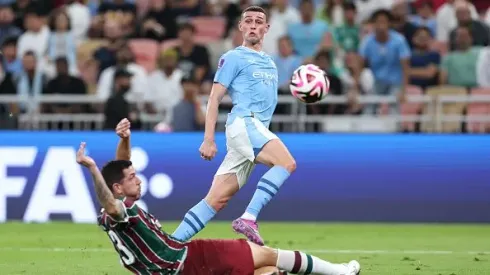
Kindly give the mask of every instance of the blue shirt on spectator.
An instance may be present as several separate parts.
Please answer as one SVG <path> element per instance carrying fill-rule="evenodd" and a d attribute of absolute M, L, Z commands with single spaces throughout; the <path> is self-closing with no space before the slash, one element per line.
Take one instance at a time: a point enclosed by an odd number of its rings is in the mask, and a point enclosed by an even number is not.
<path fill-rule="evenodd" d="M 434 51 L 425 52 L 421 53 L 414 52 L 411 57 L 410 62 L 412 68 L 424 68 L 432 64 L 439 68 L 441 59 L 439 53 Z M 438 80 L 437 75 L 431 79 L 427 79 L 412 77 L 409 82 L 414 85 L 418 86 L 424 89 L 430 86 L 434 86 L 438 84 Z"/>
<path fill-rule="evenodd" d="M 301 22 L 295 23 L 288 26 L 288 35 L 292 41 L 293 47 L 300 57 L 304 58 L 314 56 L 323 40 L 324 37 L 329 28 L 327 23 L 321 20 L 313 20 L 311 23 L 307 24 Z"/>
<path fill-rule="evenodd" d="M 409 59 L 411 54 L 409 46 L 404 36 L 394 31 L 390 30 L 388 40 L 383 43 L 377 41 L 374 34 L 370 34 L 365 37 L 361 43 L 359 53 L 369 65 L 375 77 L 375 80 L 388 84 L 398 85 L 402 84 L 403 76 L 402 67 L 400 61 L 403 59 Z"/>
<path fill-rule="evenodd" d="M 281 87 L 288 84 L 293 73 L 302 63 L 302 58 L 294 54 L 291 55 L 286 57 L 285 57 L 278 55 L 274 56 L 274 61 L 276 65 L 278 72 L 278 81 L 279 87 Z"/>

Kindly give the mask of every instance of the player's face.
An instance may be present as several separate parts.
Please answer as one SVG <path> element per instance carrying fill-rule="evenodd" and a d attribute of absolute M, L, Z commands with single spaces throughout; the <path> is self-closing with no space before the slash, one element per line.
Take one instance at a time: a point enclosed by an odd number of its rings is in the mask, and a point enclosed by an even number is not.
<path fill-rule="evenodd" d="M 124 177 L 118 187 L 121 193 L 126 197 L 132 198 L 132 199 L 136 200 L 140 198 L 141 194 L 141 180 L 136 176 L 136 172 L 133 166 L 129 167 L 123 171 L 124 175 Z"/>
<path fill-rule="evenodd" d="M 240 21 L 239 28 L 242 33 L 244 41 L 249 44 L 254 45 L 260 43 L 267 32 L 269 28 L 269 24 L 267 23 L 265 14 L 260 12 L 255 12 L 251 11 L 249 12 L 245 12 L 242 17 L 242 20 Z"/>

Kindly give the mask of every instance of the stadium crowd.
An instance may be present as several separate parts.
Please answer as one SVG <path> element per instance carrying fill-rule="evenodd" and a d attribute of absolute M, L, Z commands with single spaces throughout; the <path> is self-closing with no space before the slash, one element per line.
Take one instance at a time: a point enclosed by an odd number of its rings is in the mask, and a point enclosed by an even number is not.
<path fill-rule="evenodd" d="M 488 92 L 490 83 L 490 1 L 434 0 L 403 1 L 399 0 L 228 0 L 81 0 L 0 0 L 0 43 L 2 53 L 0 67 L 0 95 L 96 95 L 102 104 L 42 104 L 41 113 L 53 114 L 105 113 L 104 127 L 112 129 L 122 117 L 131 117 L 135 122 L 133 127 L 138 127 L 138 113 L 168 114 L 170 127 L 174 131 L 197 131 L 202 129 L 204 121 L 204 103 L 198 98 L 209 93 L 214 73 L 222 53 L 242 44 L 242 38 L 236 27 L 242 10 L 252 4 L 264 6 L 270 15 L 270 29 L 264 41 L 264 51 L 273 56 L 279 71 L 280 94 L 288 94 L 288 82 L 293 71 L 302 63 L 315 63 L 329 74 L 331 94 L 348 96 L 346 104 L 308 105 L 308 114 L 355 115 L 366 113 L 395 113 L 412 109 L 406 101 L 405 94 L 422 94 L 434 87 L 460 87 L 465 93 Z M 400 102 L 393 108 L 373 108 L 356 100 L 360 94 L 399 95 Z M 16 127 L 15 118 L 27 109 L 25 105 L 0 103 L 0 128 Z M 401 36 L 388 35 L 384 43 L 379 43 L 371 34 L 376 25 L 371 21 L 373 14 L 389 20 L 393 32 L 398 32 Z M 291 110 L 279 105 L 276 113 L 287 113 Z M 400 66 L 400 61 L 407 58 L 407 67 Z M 484 113 L 490 115 L 490 108 L 485 107 Z M 461 112 L 468 112 L 465 104 Z"/>

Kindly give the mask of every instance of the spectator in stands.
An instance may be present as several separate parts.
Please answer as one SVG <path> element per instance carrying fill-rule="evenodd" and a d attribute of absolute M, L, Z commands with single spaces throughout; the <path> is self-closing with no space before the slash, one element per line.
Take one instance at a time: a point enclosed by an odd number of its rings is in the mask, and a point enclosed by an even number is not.
<path fill-rule="evenodd" d="M 222 54 L 239 46 L 243 45 L 243 40 L 242 33 L 238 29 L 238 21 L 235 27 L 230 32 L 229 36 L 222 40 L 211 42 L 207 45 L 207 49 L 209 50 L 211 67 L 210 70 L 215 71 L 217 67 L 219 60 Z M 265 38 L 267 40 L 267 34 Z M 277 48 L 277 46 L 274 47 Z"/>
<path fill-rule="evenodd" d="M 55 66 L 55 60 L 61 57 L 65 57 L 68 62 L 70 74 L 76 75 L 78 73 L 77 66 L 76 42 L 72 31 L 68 14 L 64 11 L 59 9 L 53 12 L 49 19 L 49 23 L 50 33 L 48 42 L 46 70 L 48 76 L 53 77 L 56 75 Z"/>
<path fill-rule="evenodd" d="M 123 0 L 114 0 L 110 1 L 104 2 L 99 6 L 98 12 L 99 20 L 103 19 L 104 22 L 108 20 L 113 20 L 120 24 L 122 31 L 125 35 L 130 35 L 134 33 L 135 29 L 135 23 L 137 14 L 137 10 L 135 5 L 131 3 L 127 2 Z"/>
<path fill-rule="evenodd" d="M 24 56 L 25 52 L 31 51 L 35 54 L 38 61 L 41 67 L 44 62 L 44 57 L 47 50 L 49 34 L 49 28 L 44 24 L 44 20 L 40 13 L 34 8 L 25 11 L 25 18 L 26 32 L 21 35 L 18 41 L 17 48 L 17 56 Z"/>
<path fill-rule="evenodd" d="M 26 12 L 33 6 L 31 0 L 16 0 L 11 6 L 14 13 L 15 14 L 14 25 L 18 28 L 24 31 L 26 30 L 25 23 Z"/>
<path fill-rule="evenodd" d="M 332 63 L 331 56 L 329 52 L 324 50 L 316 54 L 314 59 L 315 65 L 316 65 L 326 72 L 330 83 L 329 93 L 335 95 L 344 95 L 343 85 L 341 81 L 338 77 L 331 73 Z M 309 105 L 311 113 L 334 114 L 343 114 L 347 106 L 343 104 L 330 104 L 328 105 Z"/>
<path fill-rule="evenodd" d="M 183 97 L 183 93 L 181 84 L 181 80 L 183 77 L 183 72 L 177 68 L 178 54 L 174 49 L 168 49 L 161 53 L 158 59 L 158 65 L 159 69 L 153 72 L 149 77 L 148 84 L 149 82 L 149 89 L 145 96 L 146 108 L 149 113 L 158 113 L 163 114 L 172 109 Z"/>
<path fill-rule="evenodd" d="M 379 10 L 374 13 L 372 20 L 374 24 L 374 33 L 367 35 L 363 40 L 360 47 L 360 55 L 363 61 L 368 63 L 375 77 L 375 86 L 373 92 L 377 95 L 395 95 L 399 96 L 400 101 L 404 101 L 406 88 L 409 78 L 409 69 L 410 49 L 406 40 L 402 35 L 394 31 L 390 30 L 390 24 L 392 17 L 389 11 L 385 10 Z M 372 115 L 376 113 L 376 107 L 372 104 L 365 104 L 364 113 Z M 390 113 L 398 113 L 399 109 L 397 104 L 391 106 Z"/>
<path fill-rule="evenodd" d="M 4 40 L 2 46 L 1 50 L 3 54 L 3 67 L 5 72 L 10 73 L 15 77 L 19 75 L 22 71 L 22 64 L 21 60 L 17 56 L 17 37 L 9 37 Z"/>
<path fill-rule="evenodd" d="M 84 42 L 87 38 L 88 31 L 90 26 L 91 16 L 89 8 L 85 5 L 79 0 L 67 0 L 66 12 L 68 13 L 70 20 L 70 24 L 72 28 L 72 33 L 73 33 L 76 45 L 78 45 L 82 42 Z"/>
<path fill-rule="evenodd" d="M 10 37 L 17 37 L 21 35 L 22 31 L 22 30 L 12 24 L 14 20 L 14 14 L 12 8 L 8 5 L 2 5 L 4 6 L 0 6 L 0 44 L 2 44 L 4 40 Z"/>
<path fill-rule="evenodd" d="M 437 52 L 430 49 L 431 33 L 429 28 L 425 27 L 420 27 L 415 34 L 413 40 L 414 47 L 410 61 L 410 84 L 418 86 L 424 89 L 430 86 L 434 86 L 438 84 L 438 79 L 440 60 L 440 54 Z"/>
<path fill-rule="evenodd" d="M 322 5 L 317 9 L 317 18 L 318 18 L 328 23 L 332 27 L 336 27 L 340 26 L 344 24 L 344 11 L 343 0 L 324 0 Z"/>
<path fill-rule="evenodd" d="M 120 26 L 117 22 L 109 20 L 104 25 L 104 35 L 107 40 L 107 44 L 101 47 L 94 52 L 94 58 L 98 63 L 99 71 L 99 75 L 107 68 L 116 65 L 117 61 L 116 55 L 119 50 L 126 46 L 126 42 L 123 36 L 122 30 Z"/>
<path fill-rule="evenodd" d="M 279 54 L 274 56 L 274 61 L 278 70 L 278 74 L 279 92 L 285 94 L 289 94 L 289 85 L 291 77 L 293 73 L 302 63 L 302 58 L 294 53 L 292 46 L 292 43 L 289 37 L 285 36 L 279 38 L 278 42 Z"/>
<path fill-rule="evenodd" d="M 7 71 L 4 66 L 0 64 L 0 95 L 15 95 L 17 92 L 15 85 L 14 78 L 11 72 Z M 2 105 L 0 105 L 0 113 L 2 113 L 1 109 L 5 111 L 7 109 L 5 108 L 2 109 Z"/>
<path fill-rule="evenodd" d="M 125 94 L 128 96 L 128 100 L 139 100 L 143 99 L 145 94 L 148 90 L 148 82 L 146 70 L 141 66 L 135 63 L 134 62 L 134 56 L 129 47 L 126 45 L 117 52 L 117 62 L 115 66 L 112 66 L 104 70 L 100 76 L 96 93 L 99 98 L 106 99 L 110 97 L 115 83 L 115 73 L 118 69 L 122 69 L 126 70 L 134 76 L 131 79 L 131 89 Z"/>
<path fill-rule="evenodd" d="M 482 49 L 480 54 L 478 58 L 477 67 L 477 82 L 479 87 L 490 88 L 490 47 L 484 47 L 486 48 Z"/>
<path fill-rule="evenodd" d="M 166 0 L 151 0 L 150 3 L 150 9 L 144 17 L 141 24 L 139 32 L 140 37 L 145 38 L 161 41 L 168 39 L 172 39 L 176 38 L 177 34 L 177 19 L 175 14 L 171 7 L 167 6 Z"/>
<path fill-rule="evenodd" d="M 46 94 L 55 95 L 83 95 L 87 94 L 87 89 L 85 83 L 80 78 L 70 75 L 69 70 L 69 62 L 66 57 L 58 57 L 55 61 L 56 71 L 57 74 L 56 77 L 49 81 L 47 85 Z M 44 107 L 44 112 L 53 113 L 80 113 L 82 109 L 82 105 L 78 104 L 46 104 Z"/>
<path fill-rule="evenodd" d="M 224 35 L 226 38 L 229 34 L 229 31 L 235 27 L 235 24 L 241 15 L 243 10 L 251 4 L 251 1 L 247 0 L 231 1 L 213 0 L 210 2 L 215 2 L 214 5 L 219 6 L 222 11 L 222 16 L 226 17 L 226 30 Z"/>
<path fill-rule="evenodd" d="M 127 101 L 126 97 L 128 92 L 133 88 L 132 79 L 133 74 L 127 70 L 123 68 L 119 68 L 114 71 L 114 84 L 110 92 L 110 96 L 105 104 L 104 111 L 105 116 L 104 129 L 109 130 L 113 130 L 122 119 L 127 118 L 134 118 L 134 113 L 132 112 L 132 108 L 131 104 Z M 132 119 L 132 123 L 133 124 L 134 119 Z"/>
<path fill-rule="evenodd" d="M 334 31 L 334 38 L 338 45 L 343 51 L 348 52 L 357 52 L 359 47 L 360 39 L 360 28 L 356 21 L 356 13 L 357 15 L 356 6 L 352 3 L 345 3 L 343 8 L 344 14 L 344 19 L 345 23 L 340 26 L 336 27 Z"/>
<path fill-rule="evenodd" d="M 415 25 L 409 21 L 408 16 L 408 10 L 407 3 L 403 1 L 399 1 L 394 3 L 391 10 L 393 18 L 392 24 L 393 28 L 404 36 L 411 48 L 413 47 L 412 43 L 414 35 L 417 29 Z"/>
<path fill-rule="evenodd" d="M 17 113 L 17 110 L 15 104 L 0 104 L 0 129 L 13 129 L 17 128 L 16 125 L 16 120 L 13 115 Z M 0 64 L 0 95 L 16 95 L 16 89 L 12 77 L 11 73 L 5 71 L 2 64 Z"/>
<path fill-rule="evenodd" d="M 196 44 L 194 40 L 195 28 L 191 23 L 185 23 L 179 26 L 178 37 L 180 43 L 176 48 L 179 57 L 178 66 L 184 73 L 184 78 L 192 78 L 199 83 L 202 83 L 207 75 L 210 67 L 209 55 L 208 50 L 204 46 Z"/>
<path fill-rule="evenodd" d="M 431 35 L 434 36 L 436 35 L 436 25 L 437 23 L 434 15 L 434 11 L 432 3 L 428 0 L 421 0 L 423 1 L 419 1 L 414 4 L 416 8 L 417 14 L 415 15 L 410 16 L 410 22 L 414 24 L 415 26 L 420 27 L 426 27 L 431 31 Z"/>
<path fill-rule="evenodd" d="M 42 70 L 40 70 L 37 64 L 37 58 L 36 54 L 32 51 L 27 51 L 24 55 L 22 60 L 23 70 L 18 79 L 17 84 L 17 94 L 24 97 L 29 96 L 38 96 L 46 93 L 46 89 L 47 79 Z"/>
<path fill-rule="evenodd" d="M 342 80 L 344 89 L 347 93 L 348 98 L 348 102 L 347 107 L 345 111 L 346 114 L 360 114 L 362 111 L 362 105 L 358 101 L 358 96 L 361 94 L 373 94 L 374 82 L 375 82 L 373 73 L 367 66 L 360 61 L 360 56 L 353 52 L 349 52 L 345 57 L 345 61 L 346 73 L 342 75 L 341 81 Z"/>
<path fill-rule="evenodd" d="M 464 0 L 446 0 L 446 3 L 439 8 L 436 13 L 436 19 L 437 23 L 436 24 L 437 28 L 436 37 L 437 41 L 446 42 L 449 40 L 450 32 L 457 26 L 457 22 L 456 15 L 454 7 L 455 3 L 459 2 L 468 3 L 472 19 L 478 19 L 478 14 L 473 4 L 469 3 Z"/>
<path fill-rule="evenodd" d="M 447 84 L 456 86 L 469 87 L 477 87 L 477 75 L 476 70 L 478 58 L 482 47 L 472 47 L 472 40 L 473 40 L 470 28 L 466 26 L 460 26 L 456 29 L 455 40 L 456 50 L 451 52 L 445 56 L 443 58 L 441 66 L 440 81 L 441 85 Z"/>
<path fill-rule="evenodd" d="M 471 30 L 471 34 L 473 38 L 473 46 L 488 46 L 490 43 L 490 28 L 479 20 L 471 18 L 471 12 L 468 3 L 460 3 L 455 6 L 456 11 L 456 15 L 458 26 L 467 26 Z M 450 49 L 452 50 L 456 49 L 456 43 L 455 41 L 456 31 L 457 30 L 453 29 L 450 34 Z"/>
<path fill-rule="evenodd" d="M 304 59 L 313 57 L 317 52 L 323 48 L 323 43 L 331 37 L 328 24 L 326 22 L 314 18 L 314 4 L 312 0 L 301 0 L 300 7 L 301 22 L 291 24 L 288 28 L 288 35 L 291 39 L 294 48 L 297 54 Z"/>
<path fill-rule="evenodd" d="M 392 6 L 395 0 L 354 0 L 351 2 L 354 2 L 357 8 L 358 13 L 357 22 L 359 23 L 363 23 L 369 21 L 375 11 L 382 9 L 390 9 Z"/>
<path fill-rule="evenodd" d="M 272 7 L 270 8 L 269 17 L 270 28 L 264 39 L 263 50 L 265 52 L 272 56 L 276 55 L 278 52 L 278 42 L 279 38 L 287 34 L 287 29 L 290 24 L 300 22 L 300 16 L 298 10 L 293 7 L 289 4 L 287 0 L 276 0 L 272 2 Z"/>
<path fill-rule="evenodd" d="M 193 80 L 188 78 L 182 78 L 182 81 L 181 81 L 184 93 L 184 98 L 173 108 L 172 121 L 172 128 L 174 132 L 185 132 L 202 131 L 205 121 L 205 115 L 201 104 L 198 96 L 199 90 L 199 82 Z"/>

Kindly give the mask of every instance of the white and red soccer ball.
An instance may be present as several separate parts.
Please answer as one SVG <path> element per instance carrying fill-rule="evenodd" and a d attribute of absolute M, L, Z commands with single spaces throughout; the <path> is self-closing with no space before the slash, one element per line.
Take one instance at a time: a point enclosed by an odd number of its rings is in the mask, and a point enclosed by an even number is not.
<path fill-rule="evenodd" d="M 291 78 L 290 84 L 290 88 L 291 94 L 299 100 L 305 103 L 315 103 L 320 101 L 328 94 L 330 85 L 327 75 L 324 71 L 317 66 L 312 64 L 305 64 L 307 65 L 302 65 L 295 70 Z"/>

